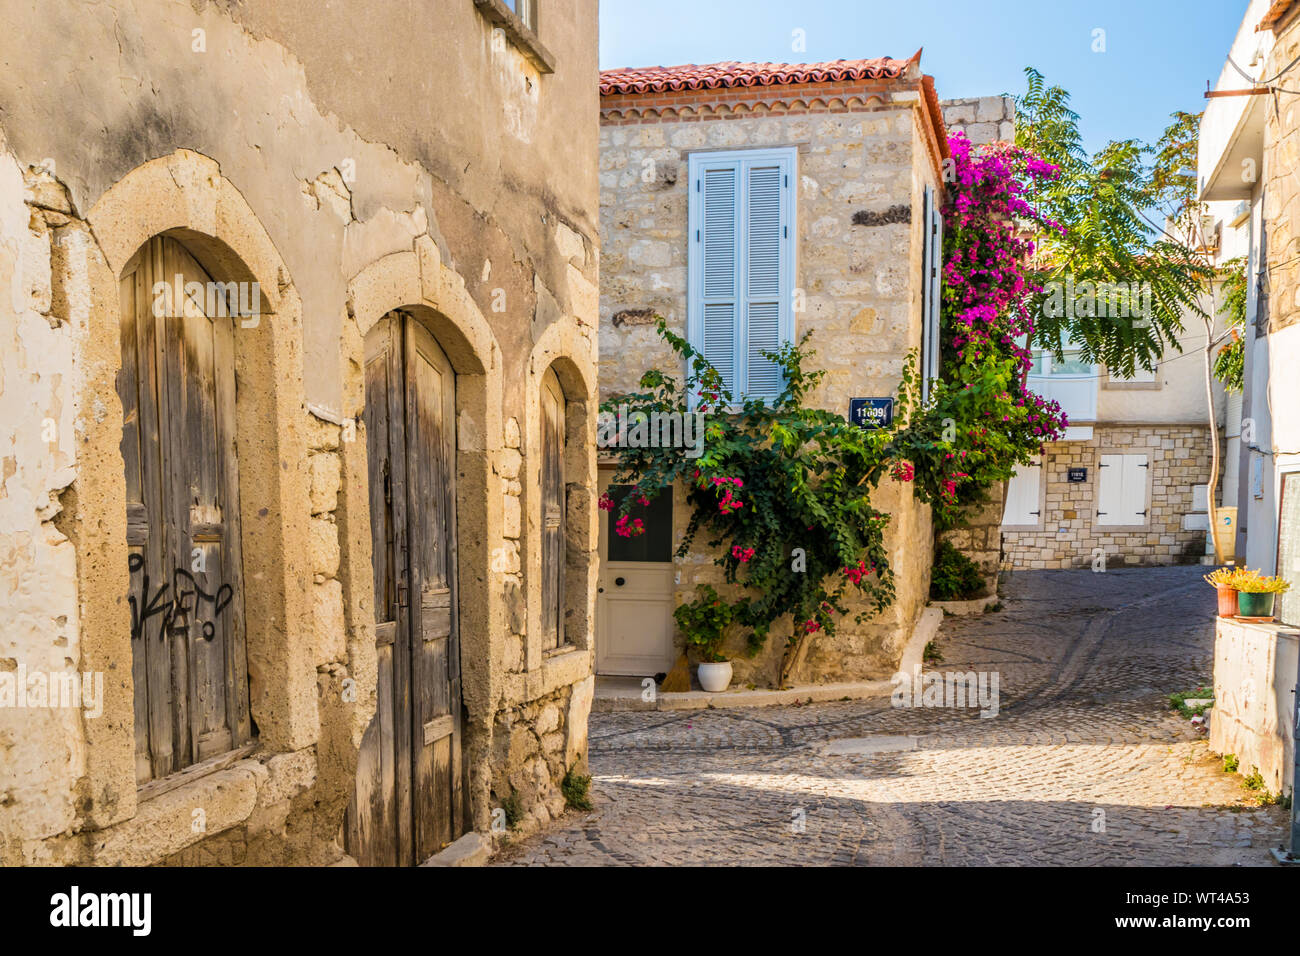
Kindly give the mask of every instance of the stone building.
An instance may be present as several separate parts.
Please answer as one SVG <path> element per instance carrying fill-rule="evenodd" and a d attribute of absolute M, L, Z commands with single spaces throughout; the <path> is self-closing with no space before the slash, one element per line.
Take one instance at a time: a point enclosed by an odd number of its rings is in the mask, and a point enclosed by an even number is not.
<path fill-rule="evenodd" d="M 418 863 L 470 830 L 489 832 L 495 816 L 526 831 L 563 811 L 560 779 L 586 765 L 586 718 L 592 692 L 597 274 L 596 0 L 551 4 L 371 2 L 365 14 L 302 0 L 122 0 L 42 5 L 2 0 L 5 67 L 0 90 L 0 368 L 0 863 Z"/>
<path fill-rule="evenodd" d="M 1044 350 L 1037 350 L 1027 383 L 1034 392 L 1060 402 L 1070 424 L 1062 440 L 1047 443 L 1033 465 L 1019 468 L 1007 485 L 1002 527 L 1004 567 L 1026 569 L 1093 567 L 1103 555 L 1107 565 L 1162 565 L 1196 562 L 1205 554 L 1208 528 L 1207 485 L 1211 470 L 1211 441 L 1219 438 L 1208 422 L 1203 361 L 1205 334 L 1200 318 L 1187 316 L 1178 341 L 1182 351 L 1168 348 L 1154 373 L 1139 369 L 1132 378 L 1123 378 L 1100 366 L 1087 365 L 1067 346 L 1062 364 Z M 1221 427 L 1225 410 L 1225 391 L 1217 382 L 1214 387 L 1216 421 Z"/>
<path fill-rule="evenodd" d="M 1300 190 L 1297 186 L 1297 167 L 1300 162 L 1300 128 L 1291 91 L 1299 87 L 1295 61 L 1300 54 L 1300 4 L 1292 0 L 1252 0 L 1245 13 L 1202 122 L 1198 158 L 1200 198 L 1206 204 L 1216 228 L 1247 257 L 1247 312 L 1244 330 L 1244 387 L 1238 416 L 1229 416 L 1229 435 L 1237 422 L 1240 438 L 1229 447 L 1229 463 L 1238 479 L 1224 490 L 1224 505 L 1237 507 L 1236 552 L 1249 567 L 1289 578 L 1293 588 L 1279 600 L 1278 617 L 1289 624 L 1300 624 L 1300 418 L 1295 411 L 1300 405 L 1300 233 Z"/>
<path fill-rule="evenodd" d="M 1227 416 L 1228 464 L 1221 501 L 1236 510 L 1235 551 L 1239 564 L 1286 579 L 1292 587 L 1276 599 L 1273 621 L 1217 619 L 1216 626 L 1213 717 L 1209 744 L 1217 752 L 1236 754 L 1243 773 L 1259 773 L 1268 792 L 1292 795 L 1296 758 L 1293 691 L 1300 652 L 1300 415 L 1300 233 L 1295 225 L 1300 219 L 1300 129 L 1293 92 L 1300 87 L 1300 3 L 1295 0 L 1253 0 L 1246 9 L 1202 119 L 1198 149 L 1198 183 L 1210 226 L 1225 248 L 1246 259 L 1246 315 L 1243 329 L 1244 390 Z"/>
<path fill-rule="evenodd" d="M 602 250 L 600 391 L 605 399 L 631 390 L 650 366 L 680 375 L 677 359 L 655 334 L 655 315 L 696 343 L 728 379 L 734 395 L 766 395 L 780 385 L 759 353 L 811 331 L 816 364 L 828 372 L 811 402 L 849 416 L 851 399 L 894 397 L 907 354 L 937 340 L 937 282 L 927 281 L 927 232 L 936 229 L 947 137 L 932 79 L 921 72 L 918 54 L 907 61 L 886 58 L 817 64 L 721 64 L 607 71 L 601 74 L 600 182 Z M 667 670 L 685 645 L 672 620 L 673 607 L 694 598 L 696 586 L 721 579 L 712 554 L 699 552 L 674 560 L 675 540 L 690 518 L 682 489 L 651 504 L 648 526 L 673 528 L 674 534 L 623 541 L 601 527 L 601 590 L 597 600 L 596 673 L 643 676 Z M 927 601 L 932 550 L 931 510 L 913 496 L 911 485 L 885 480 L 874 504 L 892 514 L 886 542 L 899 591 L 892 607 L 860 626 L 846 619 L 835 637 L 815 639 L 791 677 L 796 683 L 874 678 L 892 673 Z M 778 675 L 783 643 L 776 637 L 753 659 L 736 643 L 723 647 L 733 661 L 736 683 L 771 687 Z M 936 370 L 932 348 L 921 356 L 921 368 Z M 602 468 L 602 489 L 614 475 L 611 461 Z"/>

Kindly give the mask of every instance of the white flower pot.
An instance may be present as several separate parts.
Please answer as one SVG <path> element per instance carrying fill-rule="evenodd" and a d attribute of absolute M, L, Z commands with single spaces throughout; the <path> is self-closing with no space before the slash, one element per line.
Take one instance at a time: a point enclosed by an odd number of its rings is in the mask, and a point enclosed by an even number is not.
<path fill-rule="evenodd" d="M 702 663 L 698 665 L 697 673 L 700 685 L 706 692 L 720 692 L 726 690 L 730 683 L 732 676 L 732 665 L 730 661 L 718 663 Z"/>

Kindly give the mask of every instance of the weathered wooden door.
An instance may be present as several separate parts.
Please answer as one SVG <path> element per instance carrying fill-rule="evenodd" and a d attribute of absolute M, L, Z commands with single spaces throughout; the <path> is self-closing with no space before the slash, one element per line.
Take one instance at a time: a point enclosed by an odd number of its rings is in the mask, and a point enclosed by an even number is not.
<path fill-rule="evenodd" d="M 541 463 L 542 549 L 542 642 L 544 650 L 553 650 L 565 644 L 564 626 L 566 543 L 565 524 L 566 496 L 564 466 L 565 438 L 565 401 L 559 381 L 554 372 L 548 369 L 543 378 L 541 391 L 542 459 Z"/>
<path fill-rule="evenodd" d="M 368 446 L 378 665 L 378 712 L 364 737 L 359 759 L 355 793 L 346 824 L 348 851 L 363 865 L 417 865 L 461 835 L 464 829 L 461 777 L 461 703 L 455 555 L 455 376 L 450 364 L 430 334 L 409 315 L 395 311 L 366 337 L 366 424 Z"/>
<path fill-rule="evenodd" d="M 120 283 L 122 363 L 117 385 L 124 411 L 123 454 L 126 476 L 137 782 L 144 783 L 237 748 L 251 739 L 242 599 L 238 471 L 235 444 L 234 314 L 205 270 L 176 240 L 156 236 L 128 263 Z"/>

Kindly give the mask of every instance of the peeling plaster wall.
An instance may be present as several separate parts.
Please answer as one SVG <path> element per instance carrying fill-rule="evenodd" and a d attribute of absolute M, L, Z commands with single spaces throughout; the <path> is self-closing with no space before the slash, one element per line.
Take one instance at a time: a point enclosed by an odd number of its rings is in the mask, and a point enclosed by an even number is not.
<path fill-rule="evenodd" d="M 492 736 L 507 712 L 516 727 L 550 713 L 535 700 L 565 701 L 563 761 L 545 747 L 547 772 L 585 765 L 591 614 L 570 615 L 575 645 L 560 660 L 543 657 L 522 613 L 513 632 L 504 627 L 505 573 L 486 557 L 516 550 L 512 587 L 526 605 L 537 601 L 537 527 L 517 519 L 503 536 L 504 498 L 535 507 L 536 441 L 536 384 L 550 361 L 566 361 L 565 392 L 577 409 L 594 401 L 598 273 L 596 0 L 547 6 L 539 30 L 557 71 L 542 75 L 470 4 L 373 0 L 359 16 L 354 5 L 295 0 L 124 0 L 49 3 L 0 0 L 4 22 L 23 25 L 0 38 L 0 290 L 0 407 L 8 424 L 0 440 L 0 671 L 85 667 L 84 622 L 125 616 L 126 572 L 113 564 L 124 545 L 120 478 L 93 487 L 84 476 L 120 471 L 121 406 L 111 384 L 121 357 L 91 350 L 87 333 L 117 294 L 104 229 L 163 220 L 216 235 L 226 221 L 222 197 L 236 194 L 273 253 L 245 269 L 293 307 L 268 318 L 296 339 L 273 360 L 239 365 L 240 376 L 279 375 L 298 367 L 294 408 L 274 405 L 267 430 L 284 461 L 256 462 L 241 448 L 241 467 L 282 469 L 289 494 L 276 511 L 294 551 L 282 576 L 259 583 L 293 598 L 262 684 L 291 679 L 283 700 L 269 695 L 263 737 L 276 745 L 205 778 L 207 834 L 190 835 L 183 797 L 138 804 L 121 766 L 132 750 L 130 657 L 105 661 L 110 712 L 90 728 L 77 710 L 0 710 L 0 862 L 319 862 L 333 857 L 359 741 L 375 702 L 365 442 L 340 439 L 340 425 L 362 413 L 362 334 L 355 311 L 374 301 L 427 306 L 482 323 L 461 359 L 442 341 L 458 370 L 480 362 L 474 402 L 459 412 L 460 468 L 483 469 L 461 536 L 462 601 L 483 609 L 472 659 L 461 648 L 469 722 L 465 745 L 473 825 L 482 829 L 520 770 Z M 159 159 L 177 193 L 86 221 L 113 187 Z M 594 435 L 579 434 L 570 456 L 570 510 L 594 529 Z M 556 810 L 557 777 L 525 794 L 540 820 Z M 569 561 L 594 574 L 590 528 Z M 362 699 L 340 706 L 341 683 L 355 677 Z M 506 420 L 515 422 L 512 446 L 502 436 Z"/>
<path fill-rule="evenodd" d="M 15 158 L 0 143 L 0 291 L 0 359 L 0 397 L 6 421 L 25 425 L 0 435 L 0 618 L 0 675 L 74 670 L 79 662 L 76 553 L 57 521 L 63 506 L 61 496 L 75 480 L 77 342 L 73 326 L 51 316 L 49 227 L 41 213 L 26 206 L 24 176 Z M 70 824 L 75 814 L 72 785 L 85 768 L 78 709 L 25 709 L 5 705 L 0 712 L 0 816 L 0 860 L 6 832 L 57 832 Z"/>

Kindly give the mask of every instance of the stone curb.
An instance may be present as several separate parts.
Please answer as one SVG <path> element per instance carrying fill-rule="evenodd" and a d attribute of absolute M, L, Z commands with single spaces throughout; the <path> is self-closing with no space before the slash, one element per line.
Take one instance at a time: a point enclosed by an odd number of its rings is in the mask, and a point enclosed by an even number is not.
<path fill-rule="evenodd" d="M 492 854 L 492 842 L 480 833 L 471 831 L 455 841 L 420 865 L 424 867 L 474 867 L 485 866 Z"/>
<path fill-rule="evenodd" d="M 892 693 L 893 683 L 889 680 L 873 680 L 796 686 L 792 688 L 776 690 L 729 690 L 718 693 L 695 691 L 676 693 L 659 693 L 651 703 L 638 697 L 595 697 L 591 712 L 680 711 L 792 705 L 797 703 L 820 702 L 887 697 Z M 926 607 L 923 611 L 903 652 L 899 667 L 900 672 L 909 673 L 920 668 L 925 646 L 937 633 L 943 617 L 942 611 L 934 607 Z"/>
<path fill-rule="evenodd" d="M 975 615 L 984 613 L 986 608 L 998 602 L 1000 598 L 995 594 L 979 598 L 962 601 L 932 601 L 929 606 L 940 609 L 952 615 L 959 616 Z"/>

